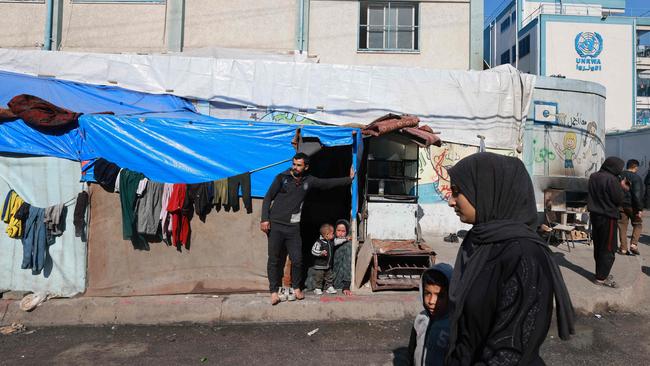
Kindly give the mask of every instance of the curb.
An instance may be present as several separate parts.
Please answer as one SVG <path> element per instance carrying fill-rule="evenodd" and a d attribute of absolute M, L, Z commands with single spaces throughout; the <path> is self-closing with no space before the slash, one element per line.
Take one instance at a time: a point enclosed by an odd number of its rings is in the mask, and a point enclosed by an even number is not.
<path fill-rule="evenodd" d="M 69 299 L 53 299 L 46 302 L 31 312 L 25 312 L 19 309 L 20 300 L 0 300 L 0 325 L 19 323 L 29 326 L 68 326 L 101 325 L 167 325 L 189 323 L 258 323 L 369 320 L 400 320 L 406 318 L 412 318 L 423 309 L 416 293 L 401 292 L 389 294 L 357 295 L 349 297 L 339 296 L 308 296 L 304 301 L 286 302 L 273 307 L 269 303 L 268 294 L 238 295 L 219 296 L 213 295 L 181 295 L 122 297 L 84 297 Z"/>

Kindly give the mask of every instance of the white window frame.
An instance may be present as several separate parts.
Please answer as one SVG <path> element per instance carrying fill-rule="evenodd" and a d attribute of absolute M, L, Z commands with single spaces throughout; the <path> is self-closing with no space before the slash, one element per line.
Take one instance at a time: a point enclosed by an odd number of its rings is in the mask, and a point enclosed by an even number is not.
<path fill-rule="evenodd" d="M 420 39 L 419 30 L 419 2 L 411 1 L 359 1 L 359 31 L 357 43 L 357 51 L 363 53 L 420 53 L 419 41 Z M 411 6 L 411 26 L 390 25 L 387 18 L 390 13 L 391 4 L 396 4 L 399 3 L 405 4 Z M 410 48 L 388 48 L 389 38 L 394 35 L 394 43 L 397 47 L 399 31 L 410 30 L 412 35 Z M 382 27 L 382 41 L 383 47 L 379 48 L 370 48 L 370 33 L 369 29 L 371 26 L 376 27 Z M 383 26 L 370 25 L 370 9 L 377 6 L 383 6 Z M 366 3 L 366 24 L 361 24 L 361 19 L 362 3 Z M 360 48 L 360 37 L 365 37 L 366 48 Z M 361 33 L 361 28 L 365 28 L 365 34 Z"/>

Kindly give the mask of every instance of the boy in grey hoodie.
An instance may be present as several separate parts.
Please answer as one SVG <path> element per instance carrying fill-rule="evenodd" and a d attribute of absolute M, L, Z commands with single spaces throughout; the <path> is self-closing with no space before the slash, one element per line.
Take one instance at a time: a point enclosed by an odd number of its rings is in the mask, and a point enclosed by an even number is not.
<path fill-rule="evenodd" d="M 423 302 L 424 310 L 416 316 L 410 337 L 409 348 L 409 353 L 412 365 L 419 366 L 431 365 L 442 366 L 448 349 L 450 330 L 448 304 L 449 285 L 453 271 L 453 267 L 445 262 L 433 266 L 425 271 L 421 276 L 420 293 Z"/>

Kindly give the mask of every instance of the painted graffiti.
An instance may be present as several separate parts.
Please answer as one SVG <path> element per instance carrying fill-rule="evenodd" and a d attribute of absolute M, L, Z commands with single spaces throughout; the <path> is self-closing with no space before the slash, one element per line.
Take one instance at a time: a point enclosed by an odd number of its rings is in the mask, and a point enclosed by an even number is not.
<path fill-rule="evenodd" d="M 443 203 L 447 201 L 451 195 L 451 185 L 448 170 L 457 162 L 463 158 L 474 153 L 478 152 L 478 147 L 466 145 L 449 143 L 445 143 L 440 147 L 432 146 L 420 149 L 419 156 L 420 181 L 419 184 L 419 202 L 423 204 L 432 203 Z"/>
<path fill-rule="evenodd" d="M 271 122 L 291 124 L 310 125 L 319 125 L 323 123 L 321 123 L 299 114 L 289 112 L 271 111 L 259 119 L 259 121 L 266 122 Z"/>
<path fill-rule="evenodd" d="M 540 147 L 537 139 L 533 139 L 533 158 L 535 163 L 543 163 L 555 160 L 556 157 L 553 151 L 544 147 Z"/>

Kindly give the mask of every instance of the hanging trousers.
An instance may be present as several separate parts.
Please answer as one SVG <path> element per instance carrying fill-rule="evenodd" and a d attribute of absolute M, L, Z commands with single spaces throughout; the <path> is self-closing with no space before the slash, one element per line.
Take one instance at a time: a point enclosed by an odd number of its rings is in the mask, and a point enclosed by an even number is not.
<path fill-rule="evenodd" d="M 269 291 L 277 292 L 281 284 L 287 252 L 291 261 L 291 282 L 292 288 L 297 289 L 301 286 L 303 274 L 302 255 L 302 242 L 299 225 L 285 225 L 273 222 L 268 237 L 268 251 L 267 272 L 269 283 Z"/>
<path fill-rule="evenodd" d="M 592 223 L 592 235 L 594 250 L 594 256 L 596 267 L 595 277 L 599 280 L 605 280 L 609 275 L 615 259 L 615 252 L 617 249 L 617 219 L 612 218 L 598 214 L 592 213 L 590 218 Z"/>
<path fill-rule="evenodd" d="M 228 180 L 228 205 L 235 212 L 239 211 L 240 207 L 239 200 L 239 187 L 241 186 L 242 195 L 242 199 L 245 207 L 248 214 L 252 213 L 251 184 L 250 173 L 245 173 L 239 175 L 227 178 Z"/>

